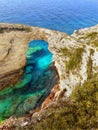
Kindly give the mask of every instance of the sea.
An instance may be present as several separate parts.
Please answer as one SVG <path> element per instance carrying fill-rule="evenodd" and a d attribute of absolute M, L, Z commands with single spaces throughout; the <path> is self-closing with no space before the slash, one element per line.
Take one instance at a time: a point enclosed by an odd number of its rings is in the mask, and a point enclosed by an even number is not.
<path fill-rule="evenodd" d="M 36 26 L 44 28 L 47 28 L 60 31 L 69 33 L 70 34 L 74 32 L 72 31 L 82 28 L 93 26 L 97 24 L 98 24 L 98 0 L 0 0 L 0 22 L 17 23 L 28 25 Z"/>

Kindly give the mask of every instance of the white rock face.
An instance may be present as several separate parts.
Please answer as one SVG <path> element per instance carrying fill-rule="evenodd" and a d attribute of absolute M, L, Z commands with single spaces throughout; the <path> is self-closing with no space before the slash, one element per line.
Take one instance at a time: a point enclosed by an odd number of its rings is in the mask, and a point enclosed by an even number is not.
<path fill-rule="evenodd" d="M 98 70 L 98 49 L 95 48 L 94 53 L 94 55 L 92 57 L 93 65 L 92 63 L 93 69 L 93 73 L 96 73 Z"/>
<path fill-rule="evenodd" d="M 67 90 L 65 94 L 68 98 L 69 97 L 73 90 L 76 86 L 81 86 L 88 78 L 88 71 L 89 67 L 88 64 L 90 64 L 90 66 L 92 66 L 91 74 L 94 75 L 92 74 L 98 73 L 98 38 L 97 40 L 96 35 L 95 38 L 93 40 L 88 37 L 86 38 L 84 37 L 89 34 L 91 38 L 92 34 L 94 36 L 92 33 L 97 34 L 98 32 L 98 24 L 97 26 L 89 28 L 83 29 L 80 30 L 75 32 L 75 33 L 70 36 L 66 35 L 66 37 L 63 37 L 60 41 L 60 38 L 56 43 L 55 41 L 56 45 L 52 44 L 52 40 L 51 43 L 50 45 L 49 43 L 49 47 L 51 51 L 54 55 L 55 67 L 56 65 L 60 78 L 60 90 L 63 91 L 66 87 L 66 89 Z M 67 56 L 67 57 L 63 55 L 62 57 L 61 48 L 66 48 L 70 51 L 72 51 L 78 48 L 84 48 L 84 50 L 82 54 L 81 55 L 81 61 L 80 66 L 77 67 L 73 70 L 68 70 L 66 69 L 66 65 L 69 61 L 69 60 L 72 55 Z M 95 46 L 93 43 L 95 42 L 94 40 L 96 40 L 97 41 L 97 45 Z M 89 58 L 93 62 L 89 63 Z M 92 44 L 87 44 L 90 43 L 92 42 Z M 83 38 L 81 38 L 82 36 Z"/>
<path fill-rule="evenodd" d="M 80 72 L 79 72 L 82 78 L 81 81 L 81 85 L 86 81 L 88 76 L 87 73 L 87 66 L 88 68 L 87 64 L 89 59 L 90 53 L 90 48 L 87 46 L 86 45 L 85 52 L 83 53 L 81 67 L 80 68 Z"/>

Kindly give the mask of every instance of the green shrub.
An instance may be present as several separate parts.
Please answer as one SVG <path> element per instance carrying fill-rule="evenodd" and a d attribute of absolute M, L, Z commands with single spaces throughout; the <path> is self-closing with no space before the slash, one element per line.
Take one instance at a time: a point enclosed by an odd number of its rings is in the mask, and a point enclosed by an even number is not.
<path fill-rule="evenodd" d="M 84 48 L 77 48 L 74 52 L 74 53 L 70 55 L 70 59 L 69 62 L 66 63 L 66 69 L 68 70 L 72 70 L 79 66 L 82 60 L 82 53 L 84 52 Z"/>
<path fill-rule="evenodd" d="M 89 39 L 88 44 L 94 44 L 97 48 L 98 46 L 98 32 L 93 32 L 89 34 L 84 38 Z"/>
<path fill-rule="evenodd" d="M 61 48 L 62 57 L 63 56 L 70 56 L 71 54 L 71 52 L 65 47 L 63 48 Z"/>
<path fill-rule="evenodd" d="M 31 27 L 27 27 L 25 28 L 27 32 L 32 32 L 32 28 Z"/>
<path fill-rule="evenodd" d="M 58 101 L 59 107 L 53 109 L 53 107 L 49 108 L 50 109 L 48 110 L 53 112 L 49 117 L 42 120 L 34 126 L 34 130 L 90 130 L 92 129 L 97 130 L 98 126 L 97 122 L 98 116 L 98 78 L 97 73 L 93 78 L 89 80 L 81 87 L 78 86 L 73 92 L 70 98 L 71 101 Z"/>

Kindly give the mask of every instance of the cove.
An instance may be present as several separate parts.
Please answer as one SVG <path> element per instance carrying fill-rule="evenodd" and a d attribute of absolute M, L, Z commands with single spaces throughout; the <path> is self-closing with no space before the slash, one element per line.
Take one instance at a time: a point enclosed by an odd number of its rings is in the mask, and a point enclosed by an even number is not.
<path fill-rule="evenodd" d="M 49 52 L 48 47 L 48 43 L 42 40 L 34 40 L 29 43 L 28 49 L 26 54 L 27 58 L 27 63 L 25 68 L 24 69 L 24 73 L 16 84 L 12 84 L 6 88 L 0 91 L 0 120 L 3 120 L 10 117 L 10 116 L 14 116 L 19 117 L 17 116 L 22 116 L 29 113 L 30 110 L 40 106 L 44 99 L 48 96 L 50 92 L 53 87 L 57 82 L 56 76 L 57 74 L 56 70 L 52 63 L 52 54 Z"/>

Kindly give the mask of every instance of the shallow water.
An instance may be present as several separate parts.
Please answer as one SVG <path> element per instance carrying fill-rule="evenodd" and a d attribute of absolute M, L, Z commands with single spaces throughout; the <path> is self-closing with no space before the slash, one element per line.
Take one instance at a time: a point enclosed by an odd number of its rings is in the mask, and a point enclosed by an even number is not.
<path fill-rule="evenodd" d="M 0 22 L 4 22 L 17 23 L 25 24 L 29 25 L 42 27 L 56 30 L 63 31 L 68 33 L 72 33 L 74 30 L 86 27 L 92 26 L 98 24 L 98 0 L 29 0 L 31 1 L 25 0 L 0 0 Z"/>
<path fill-rule="evenodd" d="M 0 118 L 3 119 L 7 118 L 13 115 L 18 116 L 28 113 L 30 109 L 32 109 L 36 107 L 34 106 L 39 106 L 41 103 L 50 92 L 52 87 L 55 85 L 55 81 L 54 80 L 57 74 L 56 70 L 51 67 L 52 59 L 52 55 L 48 50 L 48 43 L 42 40 L 35 40 L 31 42 L 30 41 L 29 47 L 27 51 L 27 64 L 24 71 L 24 75 L 21 78 L 19 82 L 14 85 L 12 85 L 5 89 L 0 92 Z"/>

